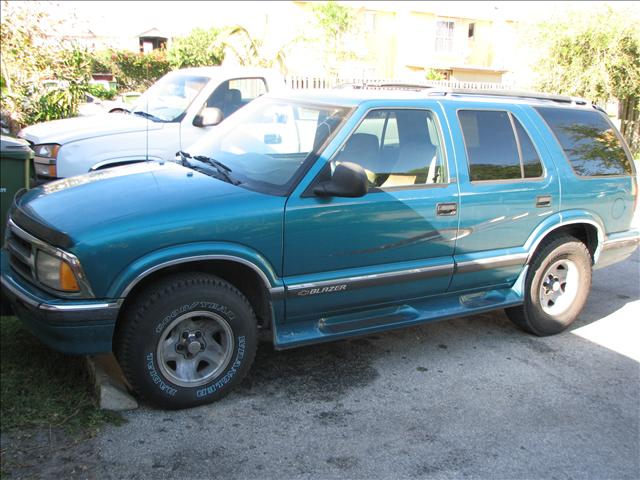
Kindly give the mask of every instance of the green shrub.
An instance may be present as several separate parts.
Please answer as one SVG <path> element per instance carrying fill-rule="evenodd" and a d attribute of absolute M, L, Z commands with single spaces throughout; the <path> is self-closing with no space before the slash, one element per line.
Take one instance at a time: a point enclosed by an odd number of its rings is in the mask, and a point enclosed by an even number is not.
<path fill-rule="evenodd" d="M 213 28 L 207 30 L 200 28 L 194 28 L 187 36 L 175 38 L 167 52 L 167 59 L 172 67 L 177 69 L 188 67 L 207 66 L 220 65 L 224 58 L 224 46 L 220 39 L 220 30 Z"/>
<path fill-rule="evenodd" d="M 100 99 L 106 100 L 110 100 L 114 99 L 117 94 L 117 89 L 106 89 L 103 85 L 99 84 L 89 84 L 87 88 L 87 92 L 92 95 Z"/>
<path fill-rule="evenodd" d="M 170 71 L 171 67 L 168 61 L 164 50 L 155 50 L 147 54 L 139 53 L 135 53 L 123 50 L 112 50 L 110 53 L 110 59 L 112 63 L 112 72 L 117 79 L 120 86 L 130 90 L 145 90 L 161 77 Z"/>

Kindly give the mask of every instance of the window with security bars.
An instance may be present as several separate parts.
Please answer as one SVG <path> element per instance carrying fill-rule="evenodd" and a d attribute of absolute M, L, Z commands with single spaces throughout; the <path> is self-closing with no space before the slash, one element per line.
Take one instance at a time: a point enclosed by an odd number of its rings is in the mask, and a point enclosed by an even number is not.
<path fill-rule="evenodd" d="M 454 21 L 436 21 L 436 43 L 435 48 L 436 52 L 449 52 L 453 50 L 454 30 Z"/>

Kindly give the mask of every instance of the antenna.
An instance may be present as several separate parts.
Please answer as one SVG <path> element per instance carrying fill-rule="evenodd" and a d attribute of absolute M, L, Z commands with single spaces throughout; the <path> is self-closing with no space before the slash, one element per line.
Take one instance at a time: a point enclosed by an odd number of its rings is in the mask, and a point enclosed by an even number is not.
<path fill-rule="evenodd" d="M 147 95 L 146 102 L 146 111 L 147 115 L 145 115 L 146 123 L 146 136 L 145 161 L 148 162 L 149 160 L 149 150 L 148 152 L 149 146 L 149 107 L 149 100 Z"/>

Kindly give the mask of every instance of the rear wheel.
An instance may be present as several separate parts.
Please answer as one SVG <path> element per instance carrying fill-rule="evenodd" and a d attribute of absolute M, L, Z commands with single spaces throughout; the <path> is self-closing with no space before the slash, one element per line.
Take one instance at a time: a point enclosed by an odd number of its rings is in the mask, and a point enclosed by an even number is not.
<path fill-rule="evenodd" d="M 143 292 L 125 314 L 116 336 L 116 355 L 128 381 L 139 395 L 150 402 L 164 408 L 184 408 L 212 402 L 223 396 L 247 374 L 255 355 L 257 330 L 254 312 L 245 297 L 229 283 L 211 275 L 195 273 L 172 276 L 165 279 Z"/>
<path fill-rule="evenodd" d="M 530 264 L 525 283 L 525 297 L 523 305 L 506 309 L 506 313 L 512 321 L 525 330 L 539 336 L 556 334 L 566 329 L 577 317 L 585 305 L 591 285 L 591 257 L 585 245 L 574 237 L 562 236 L 548 241 L 542 245 Z"/>

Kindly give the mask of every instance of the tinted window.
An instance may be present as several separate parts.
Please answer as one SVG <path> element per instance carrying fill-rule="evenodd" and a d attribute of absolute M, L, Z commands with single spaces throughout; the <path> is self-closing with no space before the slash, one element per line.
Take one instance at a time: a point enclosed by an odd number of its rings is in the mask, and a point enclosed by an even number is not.
<path fill-rule="evenodd" d="M 466 147 L 471 181 L 506 179 L 522 179 L 518 150 L 510 119 L 507 112 L 499 111 L 479 111 L 463 110 L 458 113 Z"/>
<path fill-rule="evenodd" d="M 537 152 L 531 139 L 524 129 L 520 122 L 514 117 L 513 118 L 521 150 L 524 170 L 524 178 L 535 178 L 543 175 L 543 168 Z"/>
<path fill-rule="evenodd" d="M 421 110 L 375 110 L 370 112 L 333 160 L 333 166 L 341 162 L 351 162 L 359 164 L 365 169 L 371 185 L 383 188 L 401 186 L 441 183 L 445 181 L 444 163 L 438 125 L 432 112 Z"/>
<path fill-rule="evenodd" d="M 572 109 L 541 107 L 536 109 L 553 131 L 576 173 L 582 176 L 590 176 L 632 174 L 631 164 L 616 133 L 601 113 L 595 111 Z"/>

